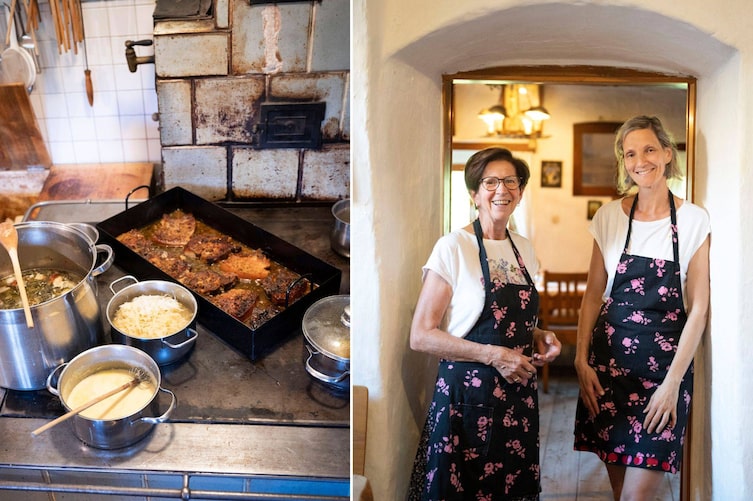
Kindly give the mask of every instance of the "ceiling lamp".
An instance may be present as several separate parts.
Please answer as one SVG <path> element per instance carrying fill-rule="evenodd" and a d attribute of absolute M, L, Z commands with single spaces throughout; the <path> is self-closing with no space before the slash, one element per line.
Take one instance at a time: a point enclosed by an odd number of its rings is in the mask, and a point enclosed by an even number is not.
<path fill-rule="evenodd" d="M 547 120 L 552 117 L 547 110 L 542 106 L 536 106 L 531 108 L 524 112 L 524 115 L 528 118 L 535 121 L 540 121 Z"/>
<path fill-rule="evenodd" d="M 483 109 L 478 113 L 478 117 L 487 125 L 487 133 L 491 135 L 495 134 L 501 123 L 507 115 L 506 109 L 501 105 L 494 105 L 490 107 Z"/>

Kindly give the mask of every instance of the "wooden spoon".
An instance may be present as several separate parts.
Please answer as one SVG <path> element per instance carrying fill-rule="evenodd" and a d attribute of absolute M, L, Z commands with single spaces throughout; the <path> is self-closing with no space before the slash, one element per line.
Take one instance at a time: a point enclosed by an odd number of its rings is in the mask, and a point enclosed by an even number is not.
<path fill-rule="evenodd" d="M 13 267 L 15 277 L 22 301 L 27 325 L 30 329 L 34 327 L 33 321 L 24 282 L 18 258 L 17 248 L 18 244 L 18 235 L 15 226 L 11 221 L 6 221 L 0 224 L 0 242 L 6 249 L 10 257 Z"/>
<path fill-rule="evenodd" d="M 32 431 L 31 435 L 36 436 L 49 429 L 65 421 L 98 403 L 112 396 L 136 386 L 141 383 L 149 380 L 149 375 L 143 370 L 139 368 L 133 368 L 133 378 L 128 382 L 92 399 L 87 402 Z"/>

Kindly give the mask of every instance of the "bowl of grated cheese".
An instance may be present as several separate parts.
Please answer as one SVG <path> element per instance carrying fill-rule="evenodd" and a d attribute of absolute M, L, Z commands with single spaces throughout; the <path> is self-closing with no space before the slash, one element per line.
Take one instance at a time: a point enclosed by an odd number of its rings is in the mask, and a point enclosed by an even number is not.
<path fill-rule="evenodd" d="M 188 289 L 176 283 L 160 280 L 138 281 L 135 277 L 128 275 L 111 282 L 110 288 L 114 295 L 107 305 L 106 315 L 111 331 L 111 337 L 114 342 L 139 348 L 148 354 L 160 365 L 167 365 L 181 360 L 195 344 L 198 334 L 195 327 L 198 307 L 195 297 Z M 119 289 L 127 280 L 133 283 Z"/>

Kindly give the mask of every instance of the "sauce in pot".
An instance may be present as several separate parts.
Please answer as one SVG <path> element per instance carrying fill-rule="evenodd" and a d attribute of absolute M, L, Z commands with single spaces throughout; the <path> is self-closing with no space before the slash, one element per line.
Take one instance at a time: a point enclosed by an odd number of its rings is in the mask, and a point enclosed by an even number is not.
<path fill-rule="evenodd" d="M 152 400 L 155 392 L 155 384 L 148 379 L 139 384 L 109 397 L 81 412 L 80 415 L 91 419 L 110 420 L 116 420 L 136 414 Z M 103 394 L 131 381 L 134 375 L 131 370 L 123 368 L 114 368 L 98 371 L 88 376 L 76 384 L 66 399 L 66 403 L 72 410 Z"/>
<path fill-rule="evenodd" d="M 24 271 L 22 275 L 30 306 L 40 304 L 62 295 L 74 288 L 84 277 L 67 271 L 51 269 L 33 269 Z M 0 280 L 0 309 L 19 309 L 23 307 L 15 276 L 11 275 Z"/>

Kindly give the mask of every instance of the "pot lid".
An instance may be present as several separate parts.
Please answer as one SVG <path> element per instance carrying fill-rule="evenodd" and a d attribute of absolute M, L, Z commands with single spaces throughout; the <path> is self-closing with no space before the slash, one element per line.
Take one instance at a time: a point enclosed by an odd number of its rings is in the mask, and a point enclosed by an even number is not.
<path fill-rule="evenodd" d="M 317 301 L 305 312 L 302 322 L 302 329 L 305 337 L 317 350 L 330 357 L 340 360 L 350 360 L 350 295 L 335 295 L 326 297 Z"/>

